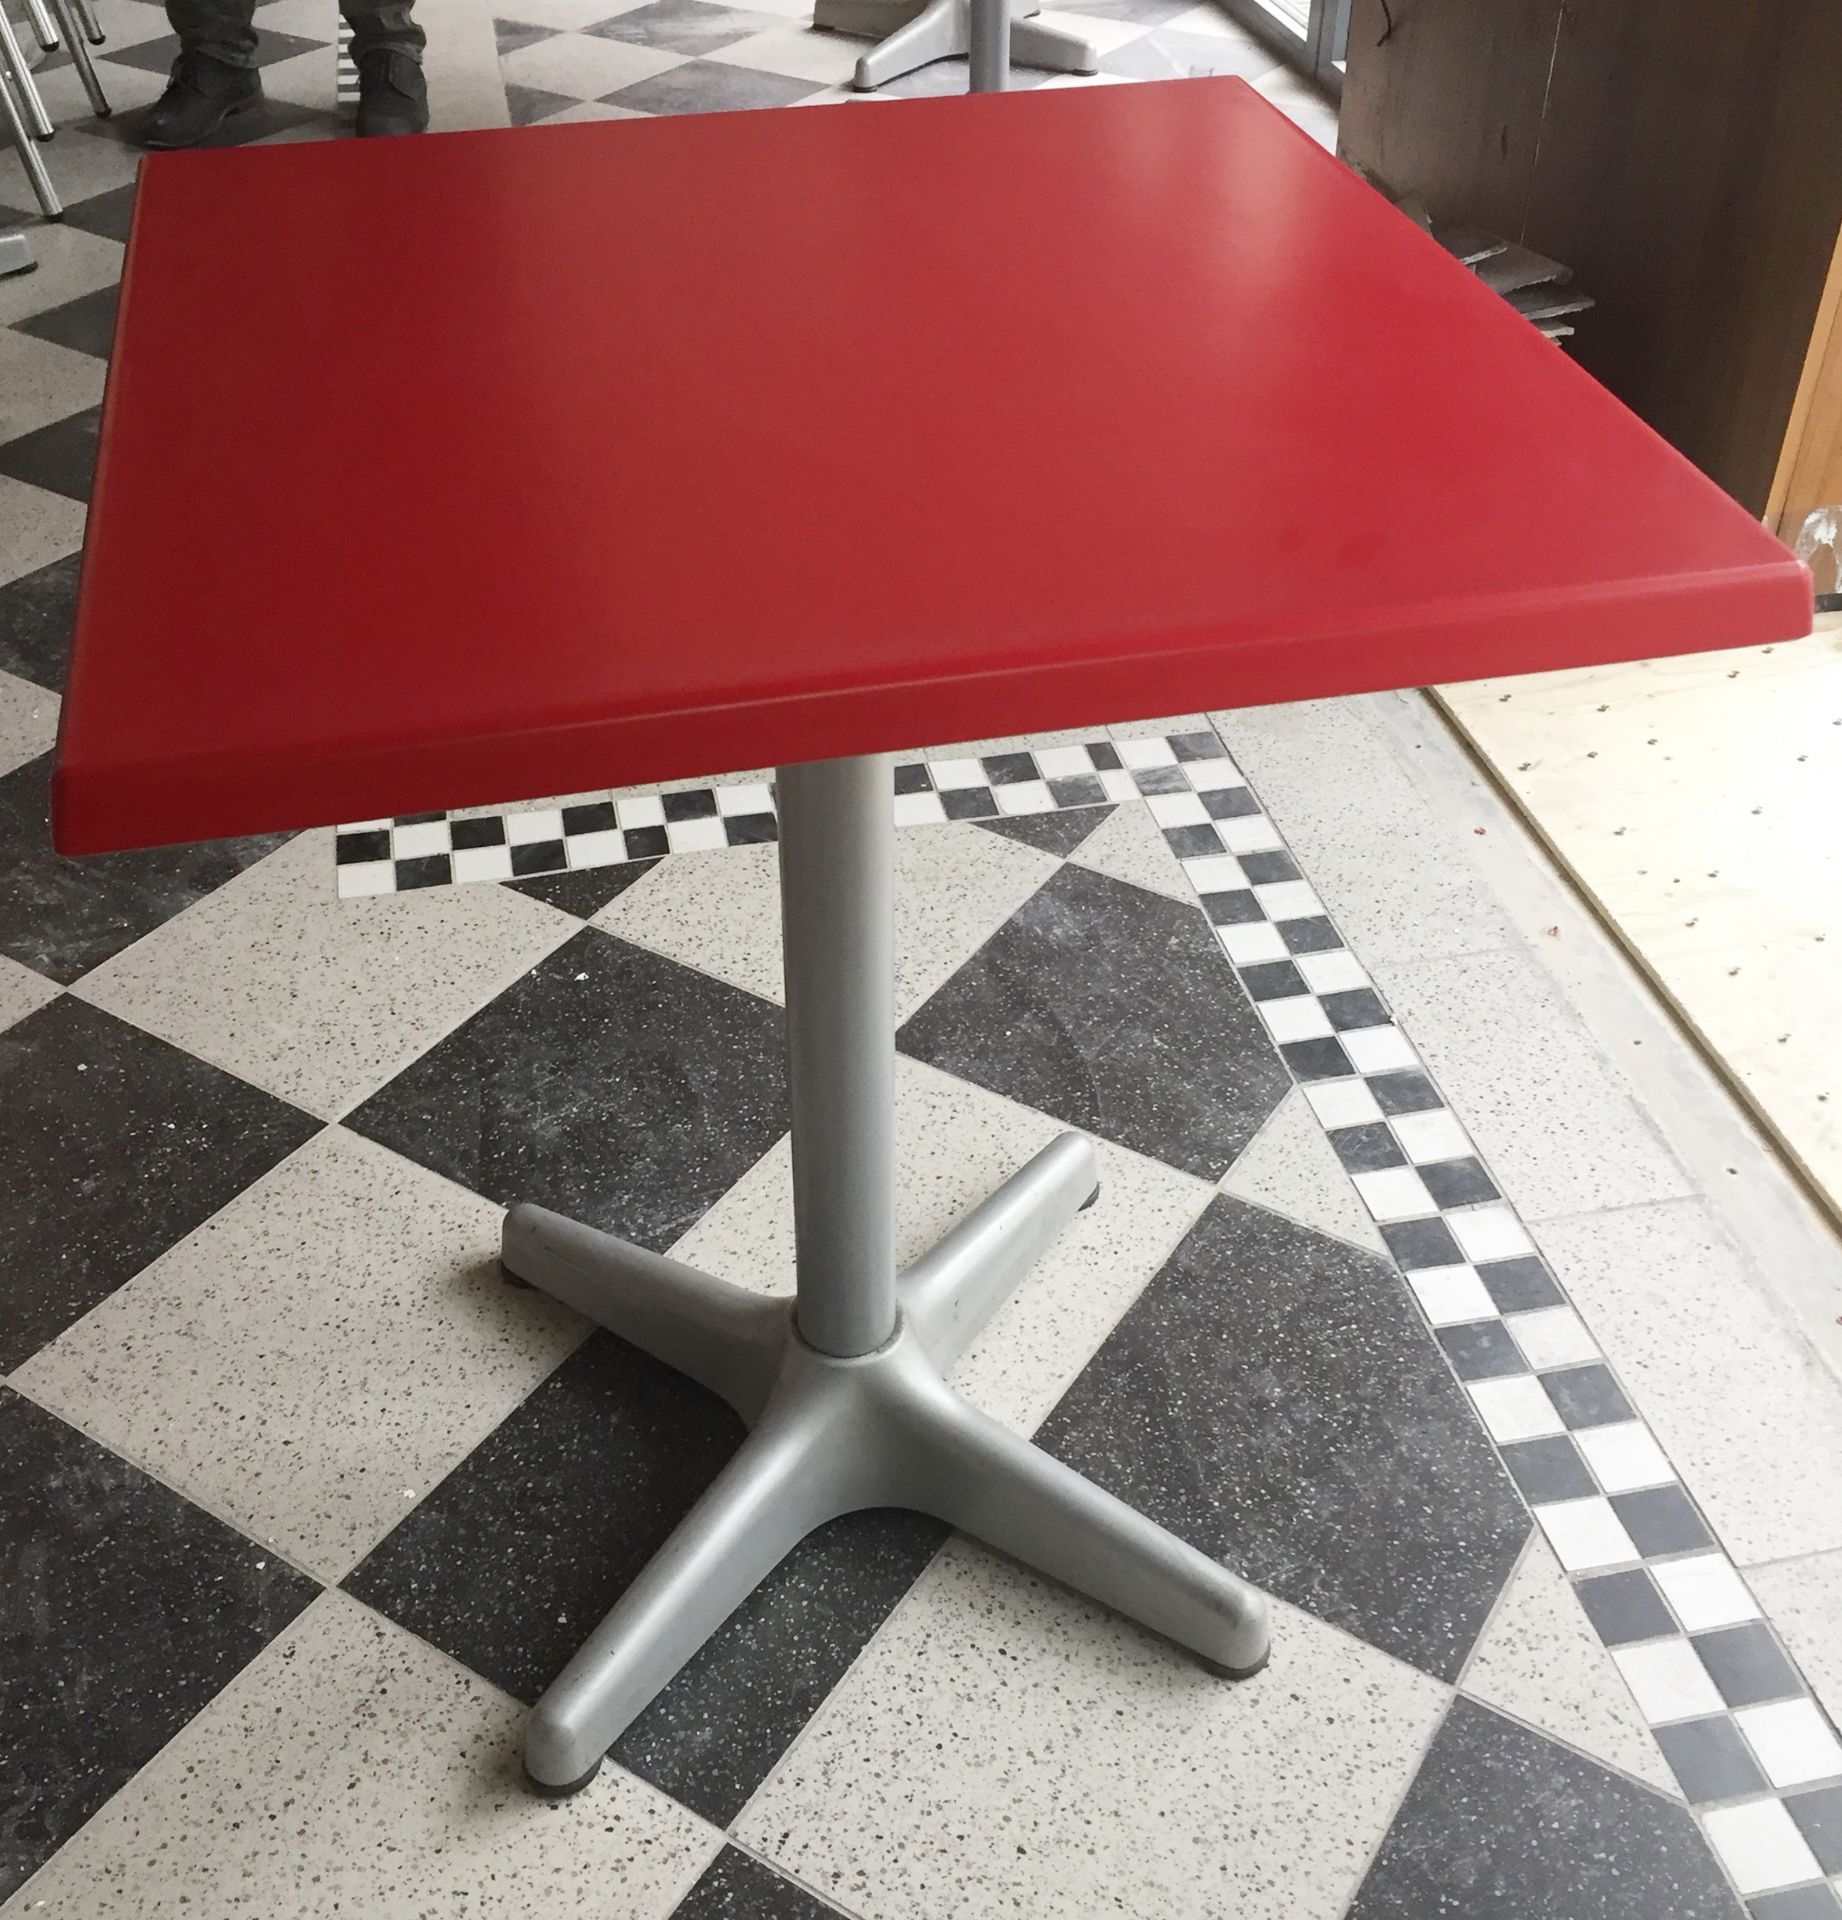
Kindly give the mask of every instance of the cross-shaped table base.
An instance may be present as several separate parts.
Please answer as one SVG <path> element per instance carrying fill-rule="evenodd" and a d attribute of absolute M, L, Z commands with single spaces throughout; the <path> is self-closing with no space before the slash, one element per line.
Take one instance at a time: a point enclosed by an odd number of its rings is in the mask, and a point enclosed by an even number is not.
<path fill-rule="evenodd" d="M 1099 1186 L 1098 1153 L 1085 1134 L 1064 1133 L 897 1278 L 893 1263 L 893 760 L 875 756 L 779 769 L 778 785 L 798 1276 L 796 1300 L 765 1297 L 532 1205 L 513 1206 L 505 1220 L 502 1257 L 508 1275 L 549 1293 L 724 1397 L 751 1429 L 745 1444 L 536 1705 L 527 1736 L 526 1769 L 539 1789 L 561 1795 L 586 1786 L 612 1743 L 741 1601 L 807 1533 L 843 1513 L 887 1505 L 920 1510 L 958 1527 L 1180 1643 L 1225 1677 L 1246 1678 L 1266 1664 L 1269 1632 L 1264 1598 L 1233 1574 L 960 1399 L 942 1376 Z"/>

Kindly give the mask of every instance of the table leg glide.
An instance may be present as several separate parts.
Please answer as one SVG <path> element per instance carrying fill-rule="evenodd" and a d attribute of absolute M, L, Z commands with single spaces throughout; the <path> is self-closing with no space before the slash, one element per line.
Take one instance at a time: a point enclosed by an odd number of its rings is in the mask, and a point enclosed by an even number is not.
<path fill-rule="evenodd" d="M 607 1749 L 724 1620 L 808 1532 L 845 1512 L 892 1505 L 928 1512 L 1187 1647 L 1215 1673 L 1244 1678 L 1265 1663 L 1266 1603 L 1234 1575 L 959 1398 L 941 1377 L 1021 1278 L 1097 1190 L 1097 1154 L 1086 1136 L 1068 1133 L 1051 1144 L 900 1277 L 895 1334 L 875 1352 L 845 1359 L 817 1352 L 800 1336 L 791 1299 L 756 1294 L 533 1206 L 515 1206 L 504 1221 L 505 1268 L 724 1396 L 752 1428 L 743 1446 L 537 1704 L 527 1733 L 526 1768 L 539 1791 L 561 1795 L 588 1785 Z"/>

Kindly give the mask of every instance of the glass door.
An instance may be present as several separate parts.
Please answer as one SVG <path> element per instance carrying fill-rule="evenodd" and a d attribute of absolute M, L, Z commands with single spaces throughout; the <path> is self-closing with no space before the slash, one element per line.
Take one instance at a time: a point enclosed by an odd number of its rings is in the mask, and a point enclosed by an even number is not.
<path fill-rule="evenodd" d="M 1340 96 L 1348 35 L 1351 0 L 1222 0 L 1227 12 L 1240 24 L 1272 47 L 1282 59 L 1315 80 L 1334 97 Z"/>

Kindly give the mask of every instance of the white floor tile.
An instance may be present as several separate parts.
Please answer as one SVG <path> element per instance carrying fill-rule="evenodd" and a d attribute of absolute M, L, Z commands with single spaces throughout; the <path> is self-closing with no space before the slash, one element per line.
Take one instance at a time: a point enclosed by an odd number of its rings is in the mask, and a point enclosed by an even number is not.
<path fill-rule="evenodd" d="M 1541 1233 L 1553 1267 L 1723 1542 L 1742 1565 L 1842 1546 L 1842 1384 L 1836 1381 L 1697 1202 L 1684 1202 L 1549 1223 Z"/>
<path fill-rule="evenodd" d="M 58 996 L 57 984 L 5 956 L 0 956 L 0 1031 L 5 1029 Z"/>
<path fill-rule="evenodd" d="M 99 404 L 106 365 L 94 355 L 59 346 L 30 334 L 0 328 L 0 444 Z"/>
<path fill-rule="evenodd" d="M 1433 1681 L 1282 1604 L 1274 1609 L 1286 1666 L 1241 1687 L 1223 1688 L 1178 1651 L 959 1540 L 928 1571 L 738 1821 L 739 1838 L 871 1920 L 960 1920 L 968 1914 L 1033 1914 L 1073 1920 L 1130 1914 L 1233 1914 L 1237 1920 L 1326 1920 L 1342 1914 L 1433 1730 L 1447 1691 Z"/>
<path fill-rule="evenodd" d="M 1842 1551 L 1751 1569 L 1746 1577 L 1791 1654 L 1832 1717 L 1842 1724 Z"/>
<path fill-rule="evenodd" d="M 0 776 L 46 752 L 54 744 L 60 701 L 56 693 L 0 670 Z"/>
<path fill-rule="evenodd" d="M 1765 1800 L 1715 1811 L 1705 1816 L 1704 1823 L 1715 1850 L 1743 1896 L 1816 1878 L 1820 1872 L 1813 1854 L 1781 1801 Z"/>
<path fill-rule="evenodd" d="M 1562 1433 L 1565 1425 L 1539 1381 L 1530 1375 L 1470 1383 L 1467 1389 L 1488 1432 L 1499 1444 Z"/>
<path fill-rule="evenodd" d="M 1401 1167 L 1354 1174 L 1353 1181 L 1364 1202 L 1377 1221 L 1390 1222 L 1427 1216 L 1437 1212 L 1436 1204 L 1417 1172 L 1412 1168 Z"/>
<path fill-rule="evenodd" d="M 1439 1109 L 1431 1112 L 1396 1116 L 1392 1123 L 1393 1130 L 1403 1150 L 1414 1164 L 1420 1165 L 1473 1156 L 1474 1149 L 1462 1126 L 1449 1110 Z"/>
<path fill-rule="evenodd" d="M 16 1910 L 40 1920 L 192 1920 L 192 1916 L 278 1915 L 294 1920 L 410 1920 L 440 1912 L 480 1920 L 523 1920 L 532 1915 L 664 1920 L 720 1846 L 720 1834 L 652 1788 L 611 1764 L 583 1794 L 552 1807 L 534 1805 L 517 1760 L 521 1708 L 422 1642 L 336 1591 L 321 1596 L 20 1890 Z"/>
<path fill-rule="evenodd" d="M 1816 1704 L 1805 1698 L 1740 1709 L 1734 1716 L 1773 1786 L 1788 1789 L 1842 1774 L 1842 1743 L 1830 1729 Z"/>
<path fill-rule="evenodd" d="M 1172 898 L 1193 903 L 1197 893 L 1146 808 L 1138 801 L 1125 801 L 1070 854 L 1071 862 Z"/>
<path fill-rule="evenodd" d="M 1472 1267 L 1463 1264 L 1442 1268 L 1419 1270 L 1409 1275 L 1409 1284 L 1432 1326 L 1459 1325 L 1497 1317 L 1497 1309 L 1487 1289 Z"/>
<path fill-rule="evenodd" d="M 1480 1207 L 1450 1214 L 1446 1218 L 1464 1254 L 1472 1262 L 1487 1262 L 1522 1257 L 1536 1250 L 1511 1207 L 1503 1205 Z"/>
<path fill-rule="evenodd" d="M 86 516 L 82 504 L 0 474 L 0 587 L 79 550 Z M 0 290 L 10 283 L 0 280 Z M 18 276 L 30 280 L 37 275 Z"/>
<path fill-rule="evenodd" d="M 1613 1658 L 1647 1719 L 1655 1724 L 1724 1711 L 1724 1702 L 1692 1646 L 1685 1640 L 1671 1640 L 1614 1650 Z"/>
<path fill-rule="evenodd" d="M 1659 1562 L 1650 1571 L 1684 1629 L 1693 1634 L 1757 1618 L 1761 1609 L 1743 1579 L 1723 1554 L 1713 1552 L 1693 1557 Z"/>
<path fill-rule="evenodd" d="M 505 54 L 501 63 L 507 83 L 542 89 L 578 99 L 599 98 L 684 63 L 684 54 L 568 31 Z"/>
<path fill-rule="evenodd" d="M 1220 1183 L 1222 1193 L 1267 1207 L 1300 1223 L 1383 1254 L 1386 1246 L 1300 1090 L 1293 1090 L 1281 1104 Z M 1492 1311 L 1486 1294 L 1485 1311 Z"/>
<path fill-rule="evenodd" d="M 27 1362 L 12 1381 L 33 1398 L 324 1580 L 337 1582 L 444 1475 L 523 1400 L 584 1335 L 584 1324 L 541 1294 L 507 1288 L 496 1268 L 501 1209 L 382 1148 L 334 1127 L 319 1135 Z"/>
<path fill-rule="evenodd" d="M 1482 1635 L 1461 1680 L 1462 1691 L 1666 1792 L 1678 1791 L 1661 1752 L 1551 1551 L 1536 1537 Z"/>
<path fill-rule="evenodd" d="M 493 886 L 430 888 L 373 900 L 341 900 L 335 896 L 329 832 L 303 834 L 90 974 L 78 986 L 82 997 L 329 1119 L 346 1111 L 564 940 L 581 924 L 533 899 Z"/>
<path fill-rule="evenodd" d="M 1631 1562 L 1640 1558 L 1636 1546 L 1607 1499 L 1598 1496 L 1535 1506 L 1533 1511 L 1563 1567 L 1574 1573 Z"/>
<path fill-rule="evenodd" d="M 1576 1313 L 1570 1307 L 1562 1306 L 1508 1316 L 1505 1322 L 1530 1366 L 1538 1371 L 1587 1362 L 1598 1357 L 1598 1347 Z M 1623 1429 L 1603 1429 L 1604 1433 L 1622 1433 Z M 1653 1484 L 1649 1480 L 1629 1484 Z"/>
<path fill-rule="evenodd" d="M 1671 1483 L 1676 1477 L 1670 1464 L 1648 1429 L 1640 1422 L 1624 1422 L 1578 1431 L 1574 1437 L 1604 1492 L 1615 1494 Z M 1542 1366 L 1568 1364 L 1560 1360 L 1540 1362 Z"/>
<path fill-rule="evenodd" d="M 141 155 L 136 149 L 63 122 L 44 154 L 60 199 L 68 207 L 133 181 Z M 24 210 L 37 207 L 31 186 L 10 146 L 0 157 L 0 200 Z M 43 229 L 33 229 L 34 250 L 43 262 L 52 235 Z M 119 252 L 118 244 L 83 233 L 82 239 Z M 93 247 L 79 248 L 89 258 L 107 258 Z M 44 265 L 25 279 L 36 280 L 46 271 Z M 40 76 L 41 89 L 46 89 L 51 76 Z M 82 230 L 73 228 L 60 230 L 74 234 Z M 162 32 L 168 32 L 162 13 Z M 44 305 L 60 304 L 53 298 Z"/>
<path fill-rule="evenodd" d="M 898 1019 L 912 1013 L 1012 915 L 1057 869 L 1053 858 L 980 827 L 957 824 L 900 831 L 896 837 L 896 1002 Z M 768 845 L 672 856 L 597 913 L 594 925 L 765 997 L 782 998 L 777 849 Z"/>

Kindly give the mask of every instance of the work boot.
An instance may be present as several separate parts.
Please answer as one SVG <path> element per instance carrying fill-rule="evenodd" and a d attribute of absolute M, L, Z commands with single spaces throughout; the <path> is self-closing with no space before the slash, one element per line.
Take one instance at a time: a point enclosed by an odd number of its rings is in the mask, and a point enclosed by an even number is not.
<path fill-rule="evenodd" d="M 204 143 L 232 117 L 262 103 L 263 93 L 259 74 L 252 68 L 235 67 L 201 52 L 186 49 L 175 59 L 167 86 L 141 122 L 137 139 L 146 147 L 158 149 L 190 148 Z"/>
<path fill-rule="evenodd" d="M 372 49 L 361 56 L 358 62 L 360 93 L 355 129 L 361 138 L 416 133 L 426 130 L 429 122 L 426 81 L 420 62 L 408 54 L 389 47 Z"/>

